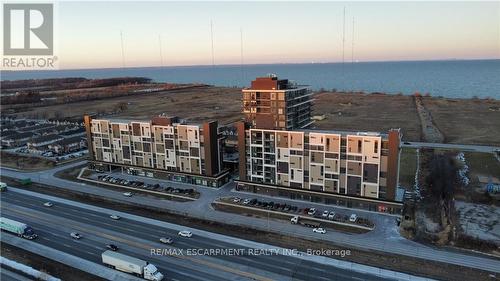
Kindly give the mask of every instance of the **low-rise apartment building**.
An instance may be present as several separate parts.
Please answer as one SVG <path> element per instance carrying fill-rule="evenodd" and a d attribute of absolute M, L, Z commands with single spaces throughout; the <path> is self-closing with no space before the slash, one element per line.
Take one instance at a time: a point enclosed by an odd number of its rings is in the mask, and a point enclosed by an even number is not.
<path fill-rule="evenodd" d="M 253 192 L 267 193 L 273 195 L 281 195 L 294 198 L 303 198 L 307 197 L 311 200 L 345 205 L 350 207 L 357 204 L 382 201 L 395 201 L 398 179 L 400 130 L 390 130 L 387 134 L 377 133 L 312 130 L 298 130 L 290 131 L 249 128 L 243 121 L 237 125 L 239 142 L 240 154 L 238 189 Z M 370 208 L 377 208 L 381 211 L 392 206 L 374 203 Z"/>
<path fill-rule="evenodd" d="M 196 124 L 186 124 L 175 117 L 167 117 L 159 116 L 147 121 L 111 119 L 93 119 L 89 116 L 85 116 L 84 120 L 86 128 L 91 166 L 95 169 L 107 169 L 119 168 L 132 174 L 144 174 L 166 179 L 188 183 L 216 187 L 221 186 L 229 180 L 229 172 L 222 169 L 222 151 L 223 137 L 218 131 L 218 125 L 216 121 L 206 122 L 200 125 Z"/>

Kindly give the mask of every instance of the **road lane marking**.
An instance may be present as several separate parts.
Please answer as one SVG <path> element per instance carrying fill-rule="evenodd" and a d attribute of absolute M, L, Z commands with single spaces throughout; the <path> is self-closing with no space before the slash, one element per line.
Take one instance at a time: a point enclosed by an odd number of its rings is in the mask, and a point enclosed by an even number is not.
<path fill-rule="evenodd" d="M 243 271 L 223 265 L 218 264 L 208 261 L 194 258 L 190 256 L 168 255 L 168 256 L 180 259 L 187 260 L 216 269 L 231 273 L 248 278 L 256 280 L 265 281 L 274 281 L 272 279 L 252 273 Z M 132 245 L 138 248 L 148 251 L 155 247 L 149 246 L 146 244 L 130 240 L 113 235 L 100 232 L 100 231 L 93 230 L 76 225 L 73 223 L 68 223 L 73 225 L 72 227 L 79 230 L 83 232 L 91 233 L 97 236 L 106 237 L 110 239 L 119 241 L 125 244 Z M 49 219 L 45 217 L 31 213 L 26 212 L 22 210 L 10 209 L 11 211 L 51 223 L 54 222 Z M 64 220 L 68 219 L 62 218 Z M 87 253 L 89 252 L 83 251 Z"/>

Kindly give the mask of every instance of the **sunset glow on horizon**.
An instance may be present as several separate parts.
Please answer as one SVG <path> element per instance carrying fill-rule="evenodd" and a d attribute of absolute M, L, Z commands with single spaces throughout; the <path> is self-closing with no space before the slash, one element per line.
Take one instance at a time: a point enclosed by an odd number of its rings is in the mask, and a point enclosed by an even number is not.
<path fill-rule="evenodd" d="M 214 64 L 241 64 L 243 51 L 243 64 L 282 63 L 341 62 L 344 53 L 344 61 L 383 61 L 457 59 L 500 59 L 500 2 L 248 2 L 58 2 L 56 11 L 57 47 L 60 69 L 159 66 L 212 65 L 212 58 L 210 22 L 213 21 Z M 124 63 L 122 57 L 120 32 L 123 37 Z M 344 6 L 346 11 L 344 29 Z"/>

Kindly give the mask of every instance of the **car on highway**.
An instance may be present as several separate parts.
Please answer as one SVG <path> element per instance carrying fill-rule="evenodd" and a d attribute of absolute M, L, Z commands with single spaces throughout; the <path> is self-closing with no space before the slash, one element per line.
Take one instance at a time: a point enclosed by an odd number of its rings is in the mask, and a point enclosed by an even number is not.
<path fill-rule="evenodd" d="M 349 221 L 354 223 L 355 222 L 357 221 L 357 215 L 355 214 L 351 214 L 350 219 L 349 217 Z"/>
<path fill-rule="evenodd" d="M 131 197 L 133 194 L 130 192 L 126 192 L 122 194 L 127 197 Z"/>
<path fill-rule="evenodd" d="M 189 238 L 193 236 L 192 232 L 185 230 L 181 231 L 177 234 L 180 235 L 178 236 L 185 237 Z"/>
<path fill-rule="evenodd" d="M 315 228 L 314 227 L 313 232 L 321 234 L 326 234 L 326 230 L 323 228 Z"/>
<path fill-rule="evenodd" d="M 322 218 L 326 218 L 324 219 L 328 218 L 329 212 L 330 211 L 326 210 L 322 213 Z"/>
<path fill-rule="evenodd" d="M 313 216 L 315 215 L 316 211 L 316 209 L 314 208 L 310 208 L 307 213 L 308 215 Z"/>
<path fill-rule="evenodd" d="M 70 235 L 72 238 L 77 239 L 77 240 L 82 238 L 82 237 L 79 233 L 75 232 L 71 232 Z"/>
<path fill-rule="evenodd" d="M 244 205 L 248 205 L 251 201 L 252 200 L 248 198 L 244 200 L 243 203 Z"/>
<path fill-rule="evenodd" d="M 328 214 L 328 219 L 333 220 L 335 217 L 335 212 L 334 211 L 330 211 L 329 216 Z"/>
<path fill-rule="evenodd" d="M 111 250 L 113 251 L 117 251 L 119 249 L 118 246 L 117 246 L 113 244 L 108 244 L 107 243 L 106 248 Z"/>
<path fill-rule="evenodd" d="M 171 244 L 173 243 L 173 239 L 172 238 L 162 237 L 160 239 L 161 244 L 162 243 L 167 244 Z"/>
<path fill-rule="evenodd" d="M 116 215 L 111 215 L 110 218 L 114 220 L 119 220 L 120 218 L 120 216 Z"/>
<path fill-rule="evenodd" d="M 46 207 L 52 207 L 53 205 L 53 203 L 51 202 L 45 202 L 43 205 Z"/>

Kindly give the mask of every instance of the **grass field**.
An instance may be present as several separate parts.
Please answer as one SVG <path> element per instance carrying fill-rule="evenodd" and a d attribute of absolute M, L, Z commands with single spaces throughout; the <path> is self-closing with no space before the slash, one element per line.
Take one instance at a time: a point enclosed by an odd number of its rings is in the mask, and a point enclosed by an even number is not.
<path fill-rule="evenodd" d="M 411 190 L 415 182 L 415 175 L 417 166 L 416 164 L 417 158 L 416 149 L 408 148 L 403 148 L 401 152 L 400 159 L 400 170 L 399 181 L 400 185 Z"/>
<path fill-rule="evenodd" d="M 420 124 L 414 102 L 412 96 L 404 96 L 376 94 L 346 93 L 336 93 L 326 92 L 315 95 L 314 110 L 314 114 L 324 114 L 327 119 L 320 121 L 316 121 L 316 126 L 321 129 L 361 130 L 378 132 L 381 131 L 386 131 L 392 128 L 401 128 L 405 140 L 420 140 Z"/>
<path fill-rule="evenodd" d="M 6 151 L 1 151 L 1 164 L 3 167 L 7 167 L 15 169 L 30 171 L 35 171 L 47 169 L 55 167 L 55 162 L 40 158 L 36 157 L 22 156 L 5 152 Z"/>
<path fill-rule="evenodd" d="M 164 113 L 167 115 L 172 115 L 187 119 L 194 122 L 199 122 L 205 120 L 218 120 L 220 124 L 230 123 L 238 120 L 242 117 L 241 112 L 241 94 L 240 89 L 231 88 L 209 87 L 194 88 L 185 89 L 111 98 L 103 99 L 96 101 L 84 101 L 72 103 L 67 105 L 63 104 L 41 107 L 30 108 L 23 112 L 18 114 L 19 117 L 42 116 L 48 116 L 50 119 L 57 115 L 63 118 L 83 118 L 83 114 L 103 114 L 110 117 L 144 119 L 149 119 L 154 116 Z M 126 104 L 126 108 L 117 112 L 116 107 L 123 103 Z"/>
<path fill-rule="evenodd" d="M 242 119 L 241 106 L 241 88 L 202 86 L 199 87 L 116 97 L 39 107 L 28 107 L 17 113 L 17 117 L 26 117 L 43 116 L 51 119 L 57 116 L 61 119 L 71 118 L 81 120 L 84 114 L 99 114 L 100 116 L 136 119 L 148 119 L 159 114 L 174 115 L 192 122 L 200 122 L 206 120 L 218 120 L 220 124 L 228 124 Z M 319 129 L 349 130 L 383 132 L 393 128 L 401 128 L 404 140 L 417 141 L 421 139 L 421 128 L 413 96 L 377 94 L 320 92 L 314 95 L 313 115 L 326 115 L 324 120 L 316 121 L 315 126 Z M 432 115 L 437 126 L 445 136 L 447 142 L 455 143 L 500 145 L 500 113 L 497 109 L 500 105 L 500 101 L 481 99 L 451 99 L 424 97 L 424 103 Z"/>
<path fill-rule="evenodd" d="M 446 142 L 455 143 L 459 143 L 490 144 L 500 146 L 500 100 L 470 99 L 442 99 L 423 97 L 424 104 L 432 115 L 435 123 L 444 135 Z"/>
<path fill-rule="evenodd" d="M 464 154 L 466 162 L 469 167 L 469 173 L 471 180 L 476 180 L 478 175 L 491 176 L 496 177 L 500 179 L 500 163 L 495 158 L 493 154 L 487 153 L 469 152 L 465 152 Z"/>

